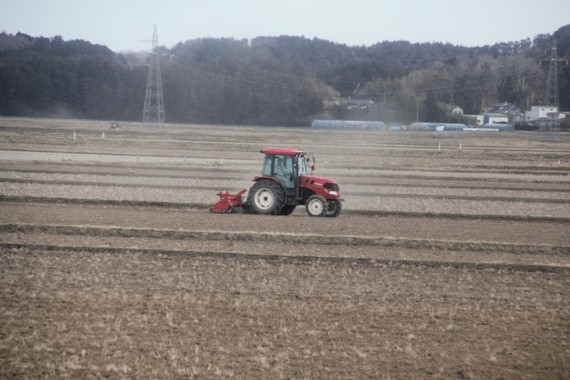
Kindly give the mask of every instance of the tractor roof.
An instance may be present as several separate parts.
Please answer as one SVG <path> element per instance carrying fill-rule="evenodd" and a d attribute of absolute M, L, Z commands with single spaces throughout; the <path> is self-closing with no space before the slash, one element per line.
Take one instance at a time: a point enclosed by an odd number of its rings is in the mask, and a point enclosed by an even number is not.
<path fill-rule="evenodd" d="M 261 150 L 261 154 L 262 153 L 269 155 L 276 155 L 295 156 L 301 154 L 308 154 L 304 151 L 298 150 L 297 149 L 283 148 L 269 148 Z"/>

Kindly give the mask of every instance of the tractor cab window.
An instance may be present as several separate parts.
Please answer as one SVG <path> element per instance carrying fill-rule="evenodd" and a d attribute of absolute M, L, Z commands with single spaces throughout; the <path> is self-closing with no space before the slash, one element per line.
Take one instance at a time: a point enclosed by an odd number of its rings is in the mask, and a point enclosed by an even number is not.
<path fill-rule="evenodd" d="M 291 176 L 293 173 L 293 157 L 289 156 L 284 156 L 277 155 L 275 158 L 274 167 L 274 171 L 275 175 L 280 176 Z"/>
<path fill-rule="evenodd" d="M 298 158 L 297 164 L 298 166 L 298 175 L 299 177 L 305 175 L 307 175 L 307 160 L 305 156 L 300 155 Z"/>
<path fill-rule="evenodd" d="M 276 178 L 282 183 L 284 187 L 288 188 L 293 187 L 293 178 L 294 170 L 293 157 L 284 155 L 266 155 L 264 161 L 262 172 L 262 176 L 271 176 Z"/>
<path fill-rule="evenodd" d="M 289 156 L 279 155 L 266 155 L 264 161 L 262 172 L 262 176 L 289 176 L 293 175 L 293 157 Z"/>
<path fill-rule="evenodd" d="M 264 162 L 262 170 L 262 176 L 272 176 L 273 156 L 267 155 L 266 155 L 264 159 Z"/>

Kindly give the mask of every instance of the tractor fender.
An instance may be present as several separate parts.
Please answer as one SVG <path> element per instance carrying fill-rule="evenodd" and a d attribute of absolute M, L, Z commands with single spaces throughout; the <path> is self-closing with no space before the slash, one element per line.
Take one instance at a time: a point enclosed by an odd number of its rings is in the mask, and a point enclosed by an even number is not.
<path fill-rule="evenodd" d="M 268 176 L 255 176 L 252 181 L 253 182 L 258 182 L 262 180 L 270 180 L 280 185 L 281 187 L 281 185 L 278 180 L 277 181 L 274 177 Z"/>

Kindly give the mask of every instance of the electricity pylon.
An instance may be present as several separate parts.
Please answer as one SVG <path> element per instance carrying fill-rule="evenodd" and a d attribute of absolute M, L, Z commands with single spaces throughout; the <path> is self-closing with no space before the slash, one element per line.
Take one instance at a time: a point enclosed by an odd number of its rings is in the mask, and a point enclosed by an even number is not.
<path fill-rule="evenodd" d="M 547 83 L 544 100 L 546 106 L 552 107 L 556 109 L 556 114 L 549 118 L 545 131 L 547 136 L 550 137 L 557 138 L 559 129 L 559 120 L 558 116 L 559 108 L 559 99 L 558 76 L 558 69 L 557 62 L 567 62 L 567 60 L 557 58 L 557 46 L 555 41 L 551 54 Z"/>
<path fill-rule="evenodd" d="M 557 56 L 557 47 L 555 43 L 552 49 L 549 68 L 547 83 L 545 94 L 545 105 L 555 107 L 559 106 L 558 76 L 557 63 L 559 60 Z"/>
<path fill-rule="evenodd" d="M 144 126 L 162 127 L 165 119 L 165 115 L 163 98 L 162 81 L 160 65 L 160 56 L 158 50 L 158 37 L 157 28 L 155 25 L 152 40 L 152 48 L 148 73 L 143 112 L 143 122 Z"/>

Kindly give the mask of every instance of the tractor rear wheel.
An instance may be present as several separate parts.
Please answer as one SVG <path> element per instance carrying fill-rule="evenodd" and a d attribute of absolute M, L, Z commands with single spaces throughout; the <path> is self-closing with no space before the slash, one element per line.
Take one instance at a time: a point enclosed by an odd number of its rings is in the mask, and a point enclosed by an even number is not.
<path fill-rule="evenodd" d="M 279 214 L 283 207 L 285 202 L 285 195 L 283 190 L 279 184 L 269 180 L 261 180 L 263 181 L 256 182 L 250 189 L 248 193 L 248 203 L 251 211 L 256 214 L 275 215 Z"/>
<path fill-rule="evenodd" d="M 342 205 L 341 207 L 341 202 L 337 199 L 329 199 L 328 201 L 327 199 L 328 207 L 328 208 L 325 215 L 327 217 L 336 217 L 341 213 Z"/>
<path fill-rule="evenodd" d="M 312 195 L 307 199 L 306 204 L 306 210 L 308 215 L 311 216 L 317 217 L 321 216 L 325 216 L 328 209 L 328 205 L 326 200 L 324 197 L 317 195 Z"/>

